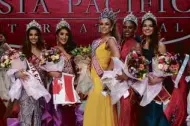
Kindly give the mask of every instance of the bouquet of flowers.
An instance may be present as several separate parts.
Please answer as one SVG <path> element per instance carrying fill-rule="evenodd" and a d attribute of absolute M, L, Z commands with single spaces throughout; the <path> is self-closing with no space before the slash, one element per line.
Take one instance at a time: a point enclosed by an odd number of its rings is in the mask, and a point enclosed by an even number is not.
<path fill-rule="evenodd" d="M 137 52 L 133 50 L 133 51 L 130 52 L 126 58 L 125 65 L 125 69 L 127 70 L 127 74 L 130 78 L 138 80 L 140 80 L 140 81 L 146 78 L 147 75 L 149 70 L 148 69 L 148 65 L 149 63 L 147 59 L 146 61 L 146 58 L 139 53 L 137 53 Z"/>
<path fill-rule="evenodd" d="M 1 66 L 5 67 L 3 68 L 8 68 L 7 74 L 10 78 L 12 83 L 9 91 L 9 95 L 12 101 L 15 99 L 19 99 L 21 95 L 22 88 L 24 88 L 29 96 L 33 96 L 32 97 L 37 100 L 41 97 L 43 97 L 47 100 L 45 101 L 49 101 L 51 96 L 50 95 L 47 90 L 43 87 L 43 83 L 42 85 L 40 79 L 39 74 L 35 68 L 30 66 L 24 54 L 20 52 L 13 49 L 8 49 L 10 50 L 6 51 L 4 56 L 2 56 L 1 61 Z M 19 71 L 21 71 L 29 76 L 27 80 L 25 80 L 19 78 L 15 78 L 15 73 Z M 38 79 L 37 77 L 38 75 Z M 33 73 L 34 72 L 36 73 Z"/>
<path fill-rule="evenodd" d="M 12 68 L 13 67 L 14 69 L 15 63 L 14 65 L 15 62 L 13 61 L 17 60 L 18 63 L 21 63 L 20 65 L 22 66 L 22 61 L 23 62 L 25 59 L 25 55 L 22 53 L 13 49 L 6 51 L 4 55 L 1 57 L 0 62 L 0 67 L 3 68 Z"/>
<path fill-rule="evenodd" d="M 81 56 L 90 57 L 91 53 L 91 46 L 89 45 L 88 47 L 84 47 L 80 46 L 81 47 L 75 48 L 75 49 L 71 51 L 71 54 L 75 56 L 80 55 Z"/>
<path fill-rule="evenodd" d="M 75 57 L 74 56 L 74 61 L 78 70 L 78 72 L 79 76 L 77 82 L 78 82 L 77 89 L 76 87 L 77 92 L 84 94 L 82 95 L 87 95 L 92 86 L 92 79 L 91 79 L 89 67 L 91 63 L 91 46 L 87 46 L 89 47 L 80 47 L 75 49 L 71 52 Z"/>
<path fill-rule="evenodd" d="M 56 48 L 52 48 L 49 50 L 43 50 L 42 54 L 42 58 L 40 62 L 40 68 L 42 68 L 44 70 L 48 72 L 51 71 L 58 71 L 62 72 L 64 65 L 64 57 L 60 55 L 60 50 Z"/>
<path fill-rule="evenodd" d="M 165 77 L 174 75 L 178 73 L 179 65 L 176 55 L 173 55 L 167 52 L 168 53 L 160 54 L 159 54 L 152 59 L 152 67 L 153 73 L 152 71 L 149 75 L 149 77 L 153 78 L 158 77 Z M 160 82 L 153 85 L 150 85 L 148 84 L 143 96 L 142 101 L 140 103 L 141 106 L 146 106 L 148 104 L 157 96 L 161 99 L 164 104 L 168 103 L 170 96 L 170 95 L 165 88 L 163 88 L 162 82 Z M 161 91 L 161 96 L 160 94 Z"/>
<path fill-rule="evenodd" d="M 155 58 L 156 61 L 155 61 L 158 65 L 158 70 L 162 71 L 164 75 L 176 75 L 178 72 L 179 68 L 179 64 L 177 60 L 177 56 L 175 55 L 173 55 L 167 52 L 168 53 L 162 54 L 160 54 L 156 57 Z"/>
<path fill-rule="evenodd" d="M 123 74 L 124 63 L 117 57 L 112 57 L 113 65 L 113 70 L 109 70 L 105 71 L 104 72 L 101 78 L 103 89 L 102 94 L 105 96 L 109 95 L 111 96 L 111 100 L 112 104 L 116 104 L 120 99 L 122 97 L 127 98 L 129 96 L 129 92 L 128 91 L 129 87 L 127 83 L 127 81 L 122 81 L 121 83 L 121 81 L 116 79 L 117 75 L 119 75 Z"/>

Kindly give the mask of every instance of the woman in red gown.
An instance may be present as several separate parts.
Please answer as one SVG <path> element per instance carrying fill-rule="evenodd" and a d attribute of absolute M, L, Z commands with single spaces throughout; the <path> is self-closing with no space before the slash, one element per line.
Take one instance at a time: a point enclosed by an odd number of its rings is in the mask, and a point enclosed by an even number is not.
<path fill-rule="evenodd" d="M 122 97 L 120 101 L 121 106 L 120 107 L 120 113 L 119 122 L 119 126 L 137 126 L 138 118 L 138 113 L 139 105 L 138 101 L 139 97 L 133 89 L 132 88 L 128 90 L 130 94 L 127 98 Z M 137 28 L 137 19 L 133 14 L 129 14 L 124 18 L 123 25 L 123 36 L 122 34 L 123 40 L 121 44 L 121 58 L 123 62 L 124 62 L 127 55 L 132 49 L 139 49 L 140 51 L 140 45 L 135 38 L 135 32 Z M 128 79 L 128 78 L 123 72 L 123 75 L 118 75 L 117 78 L 119 80 L 124 81 Z"/>
<path fill-rule="evenodd" d="M 168 105 L 165 110 L 165 114 L 170 123 L 171 126 L 181 126 L 185 124 L 185 120 L 187 116 L 187 101 L 188 87 L 187 87 L 188 85 L 185 79 L 186 75 L 187 77 L 188 71 L 186 70 L 183 74 L 179 82 L 178 87 L 179 88 L 174 88 L 173 92 L 172 93 L 171 99 Z M 189 65 L 188 67 L 190 67 Z"/>

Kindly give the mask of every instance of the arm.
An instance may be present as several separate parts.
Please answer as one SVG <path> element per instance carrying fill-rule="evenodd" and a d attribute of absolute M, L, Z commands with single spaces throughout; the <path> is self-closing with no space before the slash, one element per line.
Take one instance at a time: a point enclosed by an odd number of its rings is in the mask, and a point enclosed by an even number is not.
<path fill-rule="evenodd" d="M 164 79 L 164 77 L 150 77 L 149 75 L 148 79 L 150 80 L 148 80 L 150 85 L 154 85 L 154 84 L 162 82 Z M 166 53 L 166 48 L 164 44 L 160 41 L 158 47 L 158 52 L 161 53 L 161 54 Z M 165 40 L 163 38 L 160 40 Z"/>
<path fill-rule="evenodd" d="M 135 50 L 141 54 L 142 54 L 142 50 L 141 45 L 140 43 L 136 43 Z"/>
<path fill-rule="evenodd" d="M 49 74 L 49 75 L 53 77 L 60 78 L 62 74 L 61 73 L 61 72 L 52 71 L 47 73 Z"/>
<path fill-rule="evenodd" d="M 162 54 L 165 53 L 166 53 L 166 46 L 161 42 L 159 42 L 158 48 L 158 52 Z"/>
<path fill-rule="evenodd" d="M 150 85 L 154 85 L 163 81 L 165 79 L 162 77 L 152 77 L 148 76 L 148 82 Z"/>
<path fill-rule="evenodd" d="M 120 75 L 117 74 L 115 78 L 117 79 L 115 80 L 120 80 L 122 82 L 128 80 L 128 76 L 125 74 L 123 70 L 122 69 L 122 74 Z"/>
<path fill-rule="evenodd" d="M 114 40 L 116 39 L 112 39 L 112 38 L 107 41 L 107 46 L 110 51 L 111 51 L 111 55 L 112 57 L 116 57 L 120 58 L 120 54 L 117 44 L 118 43 Z M 112 70 L 114 65 L 113 61 L 111 60 L 109 65 L 107 69 L 108 70 Z"/>
<path fill-rule="evenodd" d="M 24 79 L 22 80 L 27 80 L 28 79 L 28 75 L 26 74 L 24 70 L 20 70 L 20 71 L 14 73 L 15 77 L 15 78 Z"/>

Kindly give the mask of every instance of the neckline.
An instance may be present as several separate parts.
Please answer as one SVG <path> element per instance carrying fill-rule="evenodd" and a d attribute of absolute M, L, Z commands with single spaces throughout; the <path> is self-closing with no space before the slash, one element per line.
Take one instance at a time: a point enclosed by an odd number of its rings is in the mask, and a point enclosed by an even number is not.
<path fill-rule="evenodd" d="M 58 46 L 54 47 L 60 50 L 60 55 L 64 56 L 66 59 L 67 60 L 69 60 L 73 57 L 64 50 L 66 49 L 60 49 L 62 48 Z"/>
<path fill-rule="evenodd" d="M 34 56 L 38 59 L 41 59 L 42 55 L 40 51 L 40 56 L 39 57 L 33 53 L 31 54 Z"/>

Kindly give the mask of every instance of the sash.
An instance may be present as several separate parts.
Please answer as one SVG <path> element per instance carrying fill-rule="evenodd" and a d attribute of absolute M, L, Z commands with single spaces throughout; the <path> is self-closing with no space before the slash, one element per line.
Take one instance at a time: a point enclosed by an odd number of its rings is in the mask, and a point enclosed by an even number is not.
<path fill-rule="evenodd" d="M 96 55 L 95 52 L 96 54 L 96 49 L 102 44 L 104 43 L 100 41 L 102 40 L 100 39 L 96 40 L 94 40 L 92 44 L 92 64 L 99 77 L 103 77 L 102 76 L 104 72 L 104 71 L 100 65 L 97 58 L 96 59 Z"/>
<path fill-rule="evenodd" d="M 165 87 L 162 87 L 161 91 L 160 92 L 155 98 L 154 100 L 157 101 L 161 102 L 165 102 L 165 101 L 170 99 L 171 97 L 171 96 L 167 90 L 166 91 Z"/>
<path fill-rule="evenodd" d="M 175 86 L 175 88 L 178 88 L 178 84 L 182 76 L 182 74 L 183 74 L 187 64 L 189 60 L 189 55 L 186 54 L 185 58 L 181 67 L 174 82 Z"/>
<path fill-rule="evenodd" d="M 39 74 L 37 70 L 32 64 L 27 61 L 29 60 L 26 60 L 27 66 L 28 64 L 28 68 L 27 72 L 31 73 L 43 86 L 43 83 Z"/>

